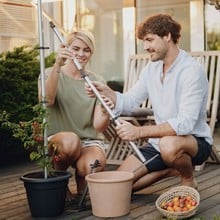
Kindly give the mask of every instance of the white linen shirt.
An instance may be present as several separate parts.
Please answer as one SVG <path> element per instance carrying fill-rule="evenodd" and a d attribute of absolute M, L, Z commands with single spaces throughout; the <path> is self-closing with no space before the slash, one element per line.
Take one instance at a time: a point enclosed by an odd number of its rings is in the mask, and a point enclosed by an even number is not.
<path fill-rule="evenodd" d="M 163 61 L 150 62 L 145 66 L 141 72 L 139 79 L 133 87 L 127 92 L 123 94 L 116 92 L 117 99 L 114 111 L 115 115 L 127 114 L 136 108 L 145 100 L 149 98 L 154 114 L 156 124 L 160 124 L 166 122 L 173 128 L 177 135 L 194 135 L 198 137 L 204 137 L 206 141 L 210 144 L 213 142 L 210 129 L 206 121 L 206 107 L 208 92 L 208 82 L 206 74 L 200 64 L 192 57 L 183 50 L 179 50 L 179 53 L 176 59 L 172 65 L 167 71 L 162 84 L 161 79 L 163 72 Z M 150 138 L 148 141 L 159 151 L 159 138 Z"/>

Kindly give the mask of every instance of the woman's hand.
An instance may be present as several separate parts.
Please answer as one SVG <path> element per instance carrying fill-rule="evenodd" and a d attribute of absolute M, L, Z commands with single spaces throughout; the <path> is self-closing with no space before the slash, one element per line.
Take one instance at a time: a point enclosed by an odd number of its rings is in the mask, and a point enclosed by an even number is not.
<path fill-rule="evenodd" d="M 100 104 L 96 106 L 94 114 L 94 118 L 93 125 L 95 129 L 99 132 L 101 132 L 105 131 L 108 127 L 110 120 L 110 115 L 101 102 Z M 111 109 L 115 108 L 114 107 L 114 105 L 110 98 L 108 98 L 104 96 L 102 96 L 102 98 L 106 105 Z"/>
<path fill-rule="evenodd" d="M 135 126 L 129 122 L 121 119 L 119 119 L 120 124 L 116 126 L 116 131 L 120 138 L 124 140 L 128 140 L 130 141 L 138 139 L 140 137 L 139 132 L 139 127 Z"/>
<path fill-rule="evenodd" d="M 73 58 L 73 54 L 72 53 L 69 49 L 67 44 L 63 43 L 60 46 L 60 47 L 57 52 L 56 61 L 55 63 L 59 65 L 59 66 L 63 66 L 65 62 L 67 59 L 71 59 Z"/>
<path fill-rule="evenodd" d="M 112 110 L 114 108 L 114 104 L 111 99 L 103 95 L 101 95 L 102 98 L 105 103 L 109 108 L 110 109 Z M 107 110 L 106 110 L 102 104 L 101 105 L 102 113 L 104 114 L 108 114 Z"/>

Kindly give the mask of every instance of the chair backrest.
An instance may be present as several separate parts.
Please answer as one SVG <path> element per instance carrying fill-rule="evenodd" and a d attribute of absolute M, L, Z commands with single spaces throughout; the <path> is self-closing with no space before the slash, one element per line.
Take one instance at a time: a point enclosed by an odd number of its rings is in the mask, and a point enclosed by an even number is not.
<path fill-rule="evenodd" d="M 130 88 L 132 87 L 134 83 L 138 80 L 140 73 L 143 68 L 147 64 L 149 60 L 149 56 L 146 54 L 137 54 L 129 57 L 128 64 L 128 71 L 125 76 L 124 79 L 124 83 L 123 92 L 125 92 Z"/>
<path fill-rule="evenodd" d="M 217 119 L 218 105 L 219 101 L 220 83 L 220 51 L 205 51 L 203 52 L 189 52 L 197 61 L 201 63 L 205 70 L 209 82 L 208 95 L 207 108 L 206 106 L 207 112 L 207 118 L 213 135 L 214 131 L 215 125 Z"/>
<path fill-rule="evenodd" d="M 138 79 L 141 71 L 148 62 L 149 60 L 149 55 L 147 54 L 137 54 L 130 56 L 130 57 L 128 61 L 128 71 L 126 75 L 125 76 L 124 81 L 123 92 L 125 92 L 135 84 L 135 83 Z M 149 101 L 147 100 L 146 100 L 142 103 L 141 107 L 144 108 L 144 107 L 151 108 L 151 105 Z"/>

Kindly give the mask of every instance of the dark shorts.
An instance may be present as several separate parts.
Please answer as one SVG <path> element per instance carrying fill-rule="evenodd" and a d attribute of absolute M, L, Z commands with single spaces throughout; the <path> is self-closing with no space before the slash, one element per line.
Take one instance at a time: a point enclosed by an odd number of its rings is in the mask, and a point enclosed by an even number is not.
<path fill-rule="evenodd" d="M 146 165 L 147 168 L 149 172 L 157 171 L 162 170 L 168 168 L 166 164 L 164 163 L 160 154 L 160 152 L 159 152 L 149 143 L 148 143 L 140 148 L 140 150 L 147 161 L 157 154 L 159 154 L 156 158 Z M 198 152 L 196 156 L 192 158 L 192 163 L 195 167 L 195 165 L 200 165 L 205 161 L 207 160 L 211 153 L 212 147 L 209 143 L 206 142 L 204 138 L 194 136 L 197 141 L 198 145 Z"/>

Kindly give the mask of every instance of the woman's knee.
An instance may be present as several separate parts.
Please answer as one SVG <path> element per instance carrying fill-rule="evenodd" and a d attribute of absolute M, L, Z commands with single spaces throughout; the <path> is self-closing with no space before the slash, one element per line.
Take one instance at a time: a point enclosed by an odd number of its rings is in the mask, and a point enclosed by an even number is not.
<path fill-rule="evenodd" d="M 93 171 L 98 172 L 103 171 L 106 163 L 106 158 L 104 153 L 101 148 L 95 147 L 87 147 L 85 150 L 85 147 L 81 153 L 80 157 L 77 161 L 76 164 L 77 174 L 80 176 L 85 176 Z"/>
<path fill-rule="evenodd" d="M 54 148 L 52 150 L 56 151 L 55 154 L 59 154 L 61 157 L 65 157 L 65 159 L 70 158 L 76 159 L 79 157 L 81 148 L 80 149 L 81 145 L 80 139 L 75 133 L 71 132 L 59 132 L 51 137 L 49 140 L 50 145 Z"/>

